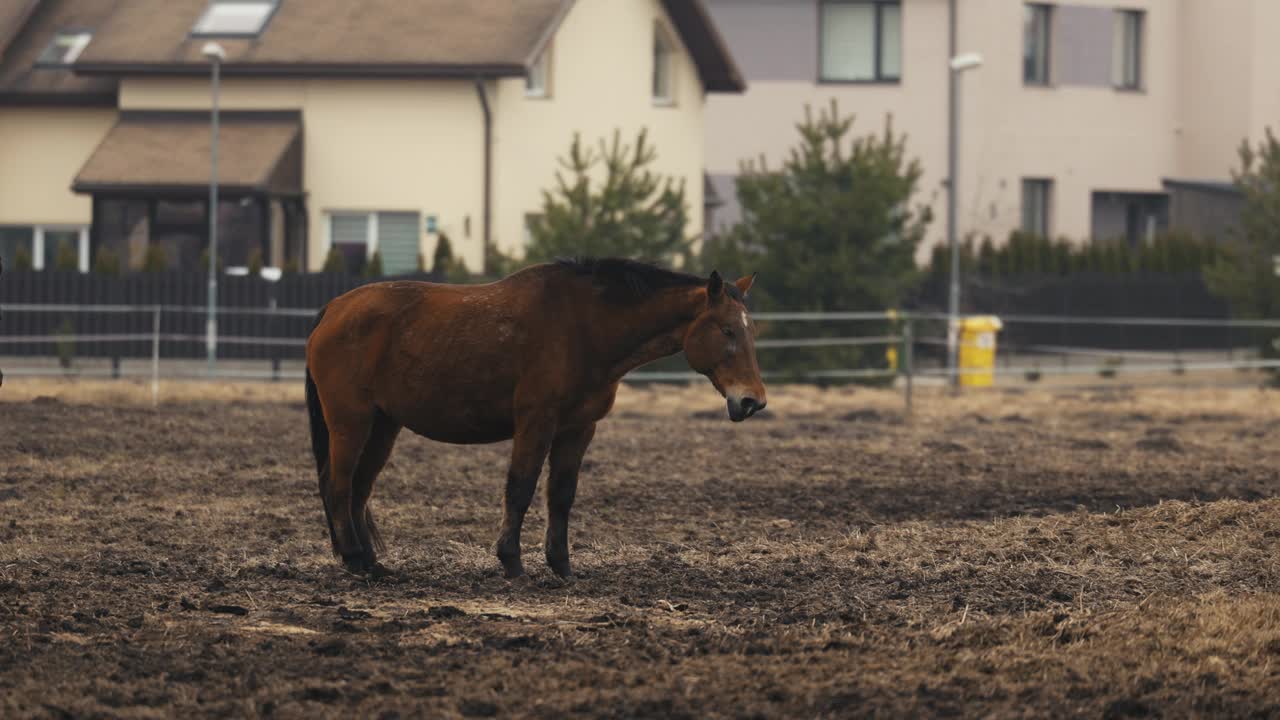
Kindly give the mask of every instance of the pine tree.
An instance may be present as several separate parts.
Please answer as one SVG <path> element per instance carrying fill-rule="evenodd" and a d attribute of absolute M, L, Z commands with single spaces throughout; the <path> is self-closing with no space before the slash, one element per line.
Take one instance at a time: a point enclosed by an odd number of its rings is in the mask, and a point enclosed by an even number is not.
<path fill-rule="evenodd" d="M 454 259 L 450 240 L 447 234 L 441 233 L 438 238 L 436 246 L 433 255 L 433 261 L 432 268 L 433 272 L 442 274 L 447 272 Z"/>
<path fill-rule="evenodd" d="M 710 268 L 704 256 L 701 269 L 741 275 L 756 271 L 760 274 L 752 294 L 756 307 L 804 310 L 882 310 L 895 307 L 919 278 L 913 257 L 931 218 L 927 207 L 911 207 L 922 174 L 918 162 L 908 158 L 904 136 L 895 134 L 890 121 L 881 133 L 858 137 L 853 135 L 853 117 L 841 115 L 835 102 L 815 115 L 809 107 L 797 128 L 801 139 L 777 170 L 762 160 L 743 162 L 736 189 L 745 218 L 726 239 L 739 266 Z M 861 353 L 858 348 L 820 351 L 771 350 L 772 367 L 851 367 L 884 363 L 883 351 Z M 773 328 L 775 336 L 821 332 L 812 327 L 784 325 Z M 726 253 L 722 242 L 716 246 L 722 258 Z M 876 328 L 859 328 L 874 335 Z"/>
<path fill-rule="evenodd" d="M 1211 291 L 1228 301 L 1235 315 L 1244 318 L 1268 318 L 1280 315 L 1280 280 L 1275 273 L 1275 258 L 1280 255 L 1280 142 L 1269 127 L 1255 148 L 1246 141 L 1239 148 L 1240 168 L 1233 171 L 1233 180 L 1245 197 L 1236 241 L 1222 248 L 1214 262 L 1203 273 Z M 1271 334 L 1259 333 L 1257 341 L 1264 357 L 1272 358 L 1278 354 Z"/>
<path fill-rule="evenodd" d="M 661 175 L 651 169 L 658 155 L 642 129 L 633 144 L 624 144 L 616 130 L 610 143 L 600 140 L 596 149 L 586 148 L 576 133 L 566 156 L 561 159 L 555 187 L 543 192 L 542 216 L 531 226 L 532 240 L 526 251 L 527 262 L 540 262 L 568 256 L 618 256 L 671 263 L 689 250 L 692 240 L 685 235 L 688 218 L 684 181 Z"/>

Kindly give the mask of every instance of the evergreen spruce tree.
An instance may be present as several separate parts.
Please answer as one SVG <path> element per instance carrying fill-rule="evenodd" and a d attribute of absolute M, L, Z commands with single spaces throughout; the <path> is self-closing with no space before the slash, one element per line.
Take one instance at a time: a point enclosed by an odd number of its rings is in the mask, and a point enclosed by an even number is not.
<path fill-rule="evenodd" d="M 739 265 L 710 268 L 704 255 L 701 270 L 717 269 L 728 276 L 760 272 L 751 296 L 756 307 L 798 310 L 882 310 L 894 308 L 919 278 L 913 257 L 931 218 L 928 208 L 911 206 L 922 174 L 918 162 L 908 157 L 905 140 L 888 121 L 882 133 L 858 137 L 853 134 L 853 117 L 841 115 L 835 102 L 815 115 L 807 106 L 803 121 L 798 124 L 799 141 L 779 168 L 771 168 L 764 159 L 743 162 L 737 181 L 737 194 L 743 210 L 743 222 L 726 238 Z M 822 368 L 885 365 L 884 352 L 853 348 L 816 350 L 771 350 L 769 367 Z M 792 333 L 811 336 L 824 331 L 791 323 L 770 330 L 777 337 Z M 935 258 L 947 258 L 934 272 L 950 267 L 945 250 L 935 249 Z M 716 246 L 719 257 L 727 255 L 722 242 Z M 858 331 L 874 334 L 878 329 L 864 326 Z M 844 333 L 848 329 L 832 328 L 829 332 Z"/>
<path fill-rule="evenodd" d="M 658 154 L 642 129 L 633 144 L 623 143 L 620 133 L 615 131 L 611 142 L 599 141 L 596 149 L 588 148 L 576 134 L 556 176 L 554 189 L 544 191 L 541 217 L 531 226 L 532 240 L 525 253 L 527 262 L 542 262 L 570 256 L 617 256 L 671 263 L 688 251 L 692 240 L 685 235 L 688 218 L 684 182 L 661 174 L 652 169 Z"/>

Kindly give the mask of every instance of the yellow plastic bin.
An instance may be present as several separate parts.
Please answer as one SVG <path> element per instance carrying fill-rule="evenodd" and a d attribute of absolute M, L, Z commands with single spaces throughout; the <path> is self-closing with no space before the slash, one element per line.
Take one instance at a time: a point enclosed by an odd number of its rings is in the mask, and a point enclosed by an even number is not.
<path fill-rule="evenodd" d="M 997 333 L 1002 327 L 1001 321 L 995 316 L 973 316 L 964 318 L 960 321 L 960 346 L 959 351 L 960 385 L 972 387 L 987 387 L 993 385 L 995 361 L 997 344 L 996 339 Z"/>

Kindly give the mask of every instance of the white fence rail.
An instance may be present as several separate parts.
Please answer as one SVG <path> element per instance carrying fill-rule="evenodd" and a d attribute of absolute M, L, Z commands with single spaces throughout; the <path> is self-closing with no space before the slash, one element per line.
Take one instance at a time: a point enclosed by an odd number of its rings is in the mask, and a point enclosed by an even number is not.
<path fill-rule="evenodd" d="M 1280 368 L 1280 361 L 1260 358 L 1246 336 L 1274 330 L 1280 337 L 1280 319 L 1234 320 L 1216 319 L 1002 315 L 1005 336 L 1017 328 L 1052 325 L 1062 328 L 1088 326 L 1117 329 L 1177 330 L 1192 328 L 1223 330 L 1229 338 L 1235 330 L 1245 342 L 1229 341 L 1219 347 L 1163 350 L 1028 342 L 999 343 L 995 368 L 958 369 L 955 375 L 944 365 L 948 317 L 935 313 L 855 312 L 760 312 L 753 316 L 764 332 L 757 342 L 764 378 L 806 381 L 878 380 L 900 382 L 909 405 L 914 381 L 941 383 L 965 374 L 991 372 L 998 383 L 1057 377 L 1096 375 L 1109 379 L 1122 375 L 1161 373 L 1179 374 L 1219 371 L 1250 372 Z M 202 364 L 179 361 L 209 342 L 204 332 L 164 332 L 164 318 L 204 316 L 204 306 L 15 304 L 0 307 L 0 318 L 23 314 L 75 316 L 88 315 L 139 316 L 138 325 L 149 317 L 150 332 L 137 328 L 122 333 L 66 332 L 3 334 L 5 322 L 0 321 L 0 369 L 11 376 L 149 377 L 156 389 L 161 378 L 211 377 L 230 379 L 301 379 L 303 370 L 298 350 L 306 345 L 305 334 L 285 337 L 223 334 L 216 337 L 216 346 L 257 346 L 295 355 L 294 359 L 250 360 L 220 362 L 211 374 Z M 780 368 L 769 359 L 774 350 L 797 352 L 883 347 L 882 367 L 816 367 L 800 370 Z M 130 344 L 128 365 L 115 358 L 108 369 L 85 361 L 71 367 L 50 362 L 62 345 L 76 343 L 95 343 L 108 346 Z M 293 319 L 294 329 L 309 325 L 295 319 L 314 317 L 316 310 L 291 308 L 223 308 L 218 309 L 221 318 Z M 629 382 L 697 381 L 694 372 L 642 369 L 627 376 Z M 805 337 L 776 337 L 776 329 L 790 325 L 825 329 Z M 188 352 L 163 356 L 164 348 L 187 345 Z M 149 343 L 150 357 L 138 357 L 141 343 Z M 17 346 L 25 346 L 22 357 L 11 356 Z M 49 353 L 32 352 L 32 347 L 49 347 Z M 872 323 L 872 333 L 857 332 Z"/>

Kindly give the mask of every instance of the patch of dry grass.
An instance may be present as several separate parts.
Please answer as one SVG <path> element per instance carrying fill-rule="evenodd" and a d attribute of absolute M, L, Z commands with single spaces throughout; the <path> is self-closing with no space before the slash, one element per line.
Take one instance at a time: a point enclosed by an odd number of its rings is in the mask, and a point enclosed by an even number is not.
<path fill-rule="evenodd" d="M 770 393 L 771 418 L 731 426 L 711 389 L 625 389 L 587 458 L 571 535 L 578 581 L 562 584 L 541 567 L 542 508 L 530 511 L 524 545 L 533 583 L 516 587 L 501 578 L 492 551 L 508 444 L 455 448 L 405 436 L 379 484 L 374 503 L 399 581 L 373 584 L 344 575 L 329 554 L 299 399 L 190 385 L 188 396 L 157 408 L 114 394 L 122 385 L 60 387 L 22 382 L 0 393 L 0 716 L 342 716 L 733 717 L 930 716 L 1267 716 L 1280 704 L 1280 523 L 1276 395 L 1262 390 L 938 395 L 925 397 L 907 423 L 892 392 L 778 387 Z"/>

